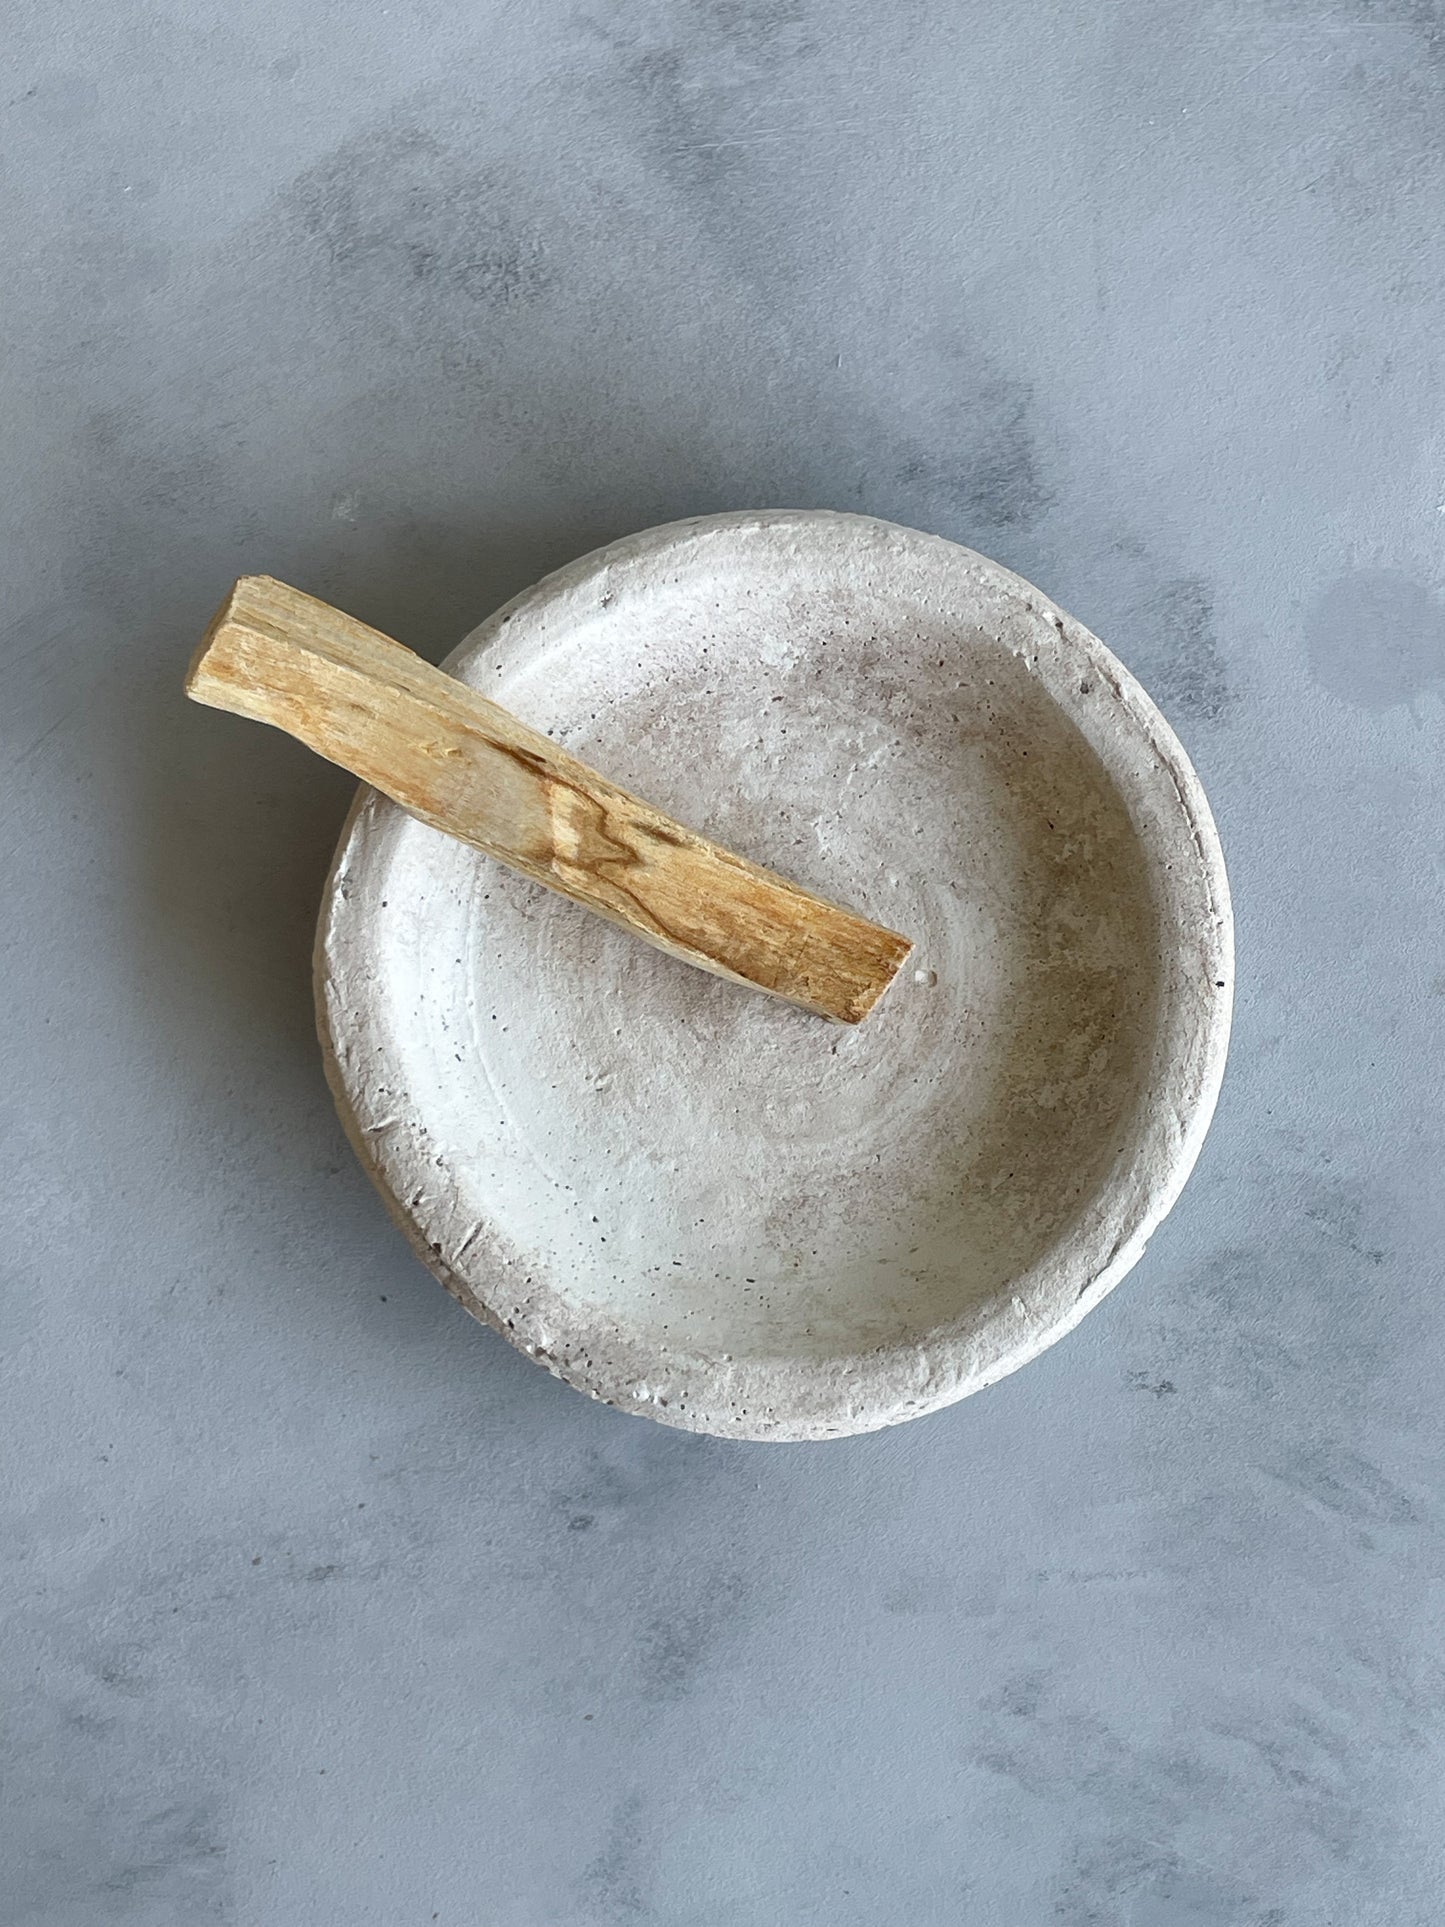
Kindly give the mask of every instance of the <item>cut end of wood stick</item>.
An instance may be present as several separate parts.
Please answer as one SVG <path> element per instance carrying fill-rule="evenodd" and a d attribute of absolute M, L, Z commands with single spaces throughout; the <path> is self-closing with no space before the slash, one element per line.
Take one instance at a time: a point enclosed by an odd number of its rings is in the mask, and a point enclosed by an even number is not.
<path fill-rule="evenodd" d="M 598 913 L 673 956 L 840 1022 L 858 1023 L 873 1009 L 913 947 L 907 938 L 797 886 L 681 825 L 601 776 L 492 702 L 370 627 L 267 576 L 240 578 L 209 628 L 187 670 L 186 693 L 195 701 L 277 726 L 394 799 L 415 816 Z"/>

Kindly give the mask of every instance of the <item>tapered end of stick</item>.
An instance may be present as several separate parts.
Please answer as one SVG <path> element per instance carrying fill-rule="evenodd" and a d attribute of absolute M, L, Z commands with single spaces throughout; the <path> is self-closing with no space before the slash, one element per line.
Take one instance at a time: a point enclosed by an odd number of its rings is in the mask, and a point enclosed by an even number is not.
<path fill-rule="evenodd" d="M 253 713 L 236 700 L 238 687 L 244 686 L 245 678 L 238 679 L 236 653 L 247 635 L 255 636 L 257 622 L 263 620 L 265 589 L 281 587 L 267 576 L 239 577 L 216 613 L 191 658 L 185 674 L 184 689 L 187 697 L 203 705 L 249 714 Z"/>
<path fill-rule="evenodd" d="M 845 970 L 841 971 L 835 1007 L 822 1012 L 846 1024 L 857 1024 L 867 1017 L 893 982 L 913 948 L 912 942 L 896 932 L 859 920 L 859 937 L 848 945 Z"/>

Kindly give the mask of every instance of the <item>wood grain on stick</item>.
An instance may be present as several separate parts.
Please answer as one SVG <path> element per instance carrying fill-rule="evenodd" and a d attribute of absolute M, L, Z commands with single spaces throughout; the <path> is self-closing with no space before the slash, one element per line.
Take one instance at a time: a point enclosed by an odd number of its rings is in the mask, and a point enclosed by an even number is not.
<path fill-rule="evenodd" d="M 189 667 L 186 688 L 192 699 L 279 727 L 397 801 L 411 814 L 595 911 L 677 958 L 840 1021 L 856 1024 L 873 1007 L 912 947 L 907 939 L 799 887 L 695 833 L 605 779 L 500 707 L 368 626 L 269 577 L 238 580 Z"/>

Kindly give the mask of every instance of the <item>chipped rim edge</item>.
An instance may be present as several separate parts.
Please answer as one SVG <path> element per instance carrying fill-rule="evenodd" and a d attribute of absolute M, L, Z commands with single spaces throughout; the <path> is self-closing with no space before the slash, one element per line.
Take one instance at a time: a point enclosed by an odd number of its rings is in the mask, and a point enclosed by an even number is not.
<path fill-rule="evenodd" d="M 1221 843 L 1201 782 L 1174 730 L 1142 686 L 1101 640 L 1020 575 L 960 542 L 843 510 L 744 510 L 680 519 L 615 539 L 552 571 L 499 606 L 448 653 L 443 666 L 490 646 L 505 624 L 528 607 L 573 592 L 603 568 L 726 529 L 850 524 L 940 549 L 1009 590 L 1106 676 L 1137 733 L 1157 755 L 1197 858 L 1196 886 L 1209 910 L 1206 927 L 1195 932 L 1210 979 L 1223 979 L 1224 991 L 1206 1004 L 1203 1022 L 1190 1026 L 1179 1009 L 1161 1016 L 1159 1029 L 1188 1061 L 1187 1075 L 1171 1097 L 1177 1133 L 1171 1146 L 1162 1130 L 1159 1079 L 1143 1101 L 1151 1116 L 1140 1129 L 1132 1167 L 1156 1162 L 1159 1169 L 1121 1209 L 1124 1226 L 1101 1261 L 1078 1258 L 1069 1269 L 1088 1272 L 1082 1287 L 1054 1296 L 1053 1312 L 1000 1338 L 1001 1317 L 943 1325 L 911 1341 L 818 1364 L 812 1398 L 801 1399 L 795 1384 L 783 1400 L 768 1403 L 780 1369 L 797 1374 L 797 1362 L 769 1358 L 726 1368 L 702 1355 L 673 1354 L 662 1371 L 651 1347 L 615 1332 L 600 1362 L 577 1304 L 548 1286 L 522 1319 L 508 1320 L 434 1248 L 392 1184 L 388 1160 L 356 1116 L 336 1046 L 337 1030 L 355 1014 L 332 1006 L 329 960 L 338 880 L 363 813 L 405 813 L 368 786 L 360 786 L 341 830 L 322 896 L 313 953 L 316 1027 L 328 1084 L 351 1148 L 418 1258 L 466 1310 L 560 1380 L 599 1402 L 679 1429 L 756 1442 L 807 1442 L 872 1432 L 943 1409 L 1013 1373 L 1069 1333 L 1138 1263 L 1152 1234 L 1176 1203 L 1196 1164 L 1215 1111 L 1228 1053 L 1234 993 L 1234 920 Z M 1101 1183 L 1100 1196 L 1129 1190 L 1130 1169 L 1115 1169 Z M 581 1358 L 564 1341 L 569 1324 L 586 1343 Z M 1078 1227 L 1059 1240 L 1065 1252 L 1078 1240 Z M 1129 817 L 1146 843 L 1145 829 L 1131 807 Z M 662 1399 L 661 1385 L 689 1391 Z"/>

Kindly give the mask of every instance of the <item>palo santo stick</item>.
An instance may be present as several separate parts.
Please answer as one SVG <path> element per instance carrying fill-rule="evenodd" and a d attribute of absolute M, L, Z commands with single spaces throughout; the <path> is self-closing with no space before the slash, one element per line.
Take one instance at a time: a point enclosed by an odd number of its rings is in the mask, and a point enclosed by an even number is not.
<path fill-rule="evenodd" d="M 196 701 L 277 726 L 395 800 L 415 816 L 608 918 L 675 957 L 844 1023 L 858 1023 L 880 997 L 911 948 L 908 940 L 801 888 L 698 835 L 606 780 L 492 702 L 361 622 L 266 576 L 241 578 L 209 629 L 187 673 L 186 692 Z"/>

